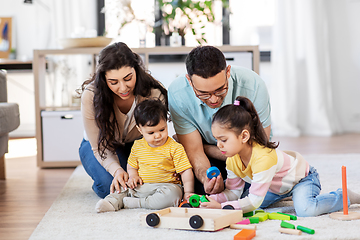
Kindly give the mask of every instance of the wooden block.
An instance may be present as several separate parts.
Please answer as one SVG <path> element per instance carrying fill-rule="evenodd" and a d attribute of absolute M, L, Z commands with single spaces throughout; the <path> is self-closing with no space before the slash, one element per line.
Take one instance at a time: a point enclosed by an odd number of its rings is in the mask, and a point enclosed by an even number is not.
<path fill-rule="evenodd" d="M 249 219 L 245 219 L 241 221 L 236 223 L 237 224 L 241 224 L 245 225 L 250 224 L 250 220 Z"/>
<path fill-rule="evenodd" d="M 286 223 L 283 219 L 280 226 L 283 228 L 295 229 L 295 226 L 292 224 L 287 222 Z"/>
<path fill-rule="evenodd" d="M 249 217 L 251 218 L 247 218 L 249 219 L 251 224 L 255 223 L 259 223 L 259 218 L 257 217 Z"/>
<path fill-rule="evenodd" d="M 285 214 L 273 213 L 269 213 L 268 216 L 269 219 L 274 220 L 290 220 L 290 216 L 284 215 Z"/>
<path fill-rule="evenodd" d="M 233 229 L 249 229 L 256 230 L 257 226 L 258 225 L 251 224 L 245 225 L 247 224 L 230 224 L 230 228 Z"/>
<path fill-rule="evenodd" d="M 257 231 L 248 229 L 244 229 L 242 230 L 234 236 L 234 240 L 249 240 L 256 236 L 256 232 Z"/>
<path fill-rule="evenodd" d="M 285 215 L 290 216 L 290 219 L 293 220 L 297 220 L 297 216 L 289 214 L 278 212 L 277 213 Z"/>
<path fill-rule="evenodd" d="M 261 213 L 265 212 L 263 209 L 259 209 L 255 210 L 255 214 L 261 212 L 263 212 Z"/>
<path fill-rule="evenodd" d="M 243 213 L 243 217 L 250 217 L 254 215 L 254 213 L 252 210 L 251 212 Z"/>
<path fill-rule="evenodd" d="M 259 212 L 257 213 L 252 217 L 258 217 L 260 222 L 262 222 L 268 219 L 268 213 L 263 212 Z"/>
<path fill-rule="evenodd" d="M 303 232 L 310 234 L 314 234 L 315 232 L 315 230 L 302 226 L 298 225 L 297 228 L 297 229 L 302 231 Z"/>
<path fill-rule="evenodd" d="M 281 228 L 280 227 L 279 232 L 289 234 L 296 235 L 300 235 L 303 233 L 299 230 L 286 228 Z"/>

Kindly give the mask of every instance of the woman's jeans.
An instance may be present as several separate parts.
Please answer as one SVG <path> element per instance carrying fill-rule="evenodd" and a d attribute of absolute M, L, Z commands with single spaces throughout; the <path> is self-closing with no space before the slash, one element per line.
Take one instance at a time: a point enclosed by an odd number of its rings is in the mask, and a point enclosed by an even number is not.
<path fill-rule="evenodd" d="M 102 198 L 110 194 L 110 186 L 114 177 L 103 168 L 99 162 L 95 157 L 93 152 L 91 148 L 90 142 L 83 139 L 80 146 L 79 150 L 79 154 L 81 162 L 84 168 L 87 173 L 94 181 L 92 188 L 97 195 Z M 126 171 L 127 167 L 127 162 L 131 149 L 133 142 L 129 143 L 126 143 L 124 147 L 116 149 L 117 156 L 118 156 L 121 167 Z"/>
<path fill-rule="evenodd" d="M 296 184 L 290 192 L 286 194 L 280 195 L 275 194 L 268 191 L 263 202 L 260 208 L 265 208 L 274 203 L 279 201 L 284 198 L 291 196 L 294 203 L 294 207 L 296 212 L 296 215 L 302 217 L 310 217 L 341 210 L 343 207 L 343 201 L 342 190 L 341 188 L 335 191 L 329 193 L 325 193 L 320 195 L 321 187 L 319 179 L 319 175 L 314 167 L 310 167 L 308 176 L 300 180 L 300 182 Z M 348 199 L 348 206 L 350 202 Z"/>

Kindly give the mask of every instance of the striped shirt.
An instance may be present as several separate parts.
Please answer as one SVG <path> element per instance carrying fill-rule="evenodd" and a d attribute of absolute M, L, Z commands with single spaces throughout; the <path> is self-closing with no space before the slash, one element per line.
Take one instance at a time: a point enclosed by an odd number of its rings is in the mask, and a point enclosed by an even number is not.
<path fill-rule="evenodd" d="M 128 159 L 128 164 L 134 168 L 138 170 L 138 174 L 142 179 L 144 183 L 174 183 L 178 184 L 182 182 L 175 179 L 177 178 L 172 175 L 175 173 L 180 173 L 192 167 L 185 152 L 184 148 L 181 144 L 176 142 L 171 138 L 169 136 L 165 144 L 159 147 L 152 147 L 148 145 L 144 138 L 135 141 Z"/>
<path fill-rule="evenodd" d="M 254 144 L 250 161 L 247 167 L 244 166 L 238 154 L 227 159 L 226 163 L 228 176 L 227 175 L 226 188 L 235 194 L 239 199 L 242 193 L 245 183 L 246 182 L 250 183 L 249 195 L 246 197 L 233 202 L 228 201 L 236 199 L 229 199 L 229 194 L 225 192 L 219 194 L 214 198 L 219 201 L 224 205 L 231 204 L 237 209 L 241 209 L 245 212 L 248 212 L 257 209 L 262 203 L 266 194 L 268 191 L 279 195 L 287 193 L 303 178 L 307 176 L 309 171 L 309 164 L 299 153 L 290 151 L 282 151 L 275 149 L 266 148 L 258 144 Z"/>

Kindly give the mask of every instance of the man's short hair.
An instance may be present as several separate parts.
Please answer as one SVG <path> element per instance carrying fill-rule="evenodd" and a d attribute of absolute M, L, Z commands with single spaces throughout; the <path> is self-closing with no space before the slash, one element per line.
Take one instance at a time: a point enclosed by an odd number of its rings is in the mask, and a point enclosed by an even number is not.
<path fill-rule="evenodd" d="M 198 46 L 191 51 L 187 56 L 185 61 L 186 63 L 186 67 L 188 75 L 192 76 L 194 74 L 203 78 L 207 78 L 212 77 L 216 75 L 221 71 L 226 69 L 226 60 L 224 55 L 218 48 L 211 46 Z"/>

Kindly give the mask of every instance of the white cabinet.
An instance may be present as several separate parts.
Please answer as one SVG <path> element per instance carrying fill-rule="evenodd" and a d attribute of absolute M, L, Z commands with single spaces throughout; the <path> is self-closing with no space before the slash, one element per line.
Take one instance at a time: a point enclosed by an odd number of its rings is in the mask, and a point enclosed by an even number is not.
<path fill-rule="evenodd" d="M 78 148 L 81 142 L 83 130 L 81 116 L 79 107 L 73 107 L 69 106 L 68 108 L 51 106 L 47 106 L 45 92 L 50 90 L 45 85 L 45 78 L 47 74 L 46 65 L 46 55 L 91 55 L 93 60 L 92 63 L 94 69 L 96 56 L 103 48 L 70 48 L 68 49 L 60 49 L 34 50 L 33 68 L 34 76 L 35 104 L 36 129 L 37 149 L 37 165 L 41 167 L 71 167 L 79 165 Z M 185 73 L 186 71 L 184 62 L 155 62 L 149 61 L 149 56 L 156 56 L 163 55 L 168 56 L 185 55 L 190 52 L 193 48 L 189 47 L 157 47 L 153 48 L 138 48 L 132 50 L 137 53 L 143 58 L 146 68 L 150 70 L 154 77 L 163 83 L 165 87 L 168 87 L 172 80 L 179 75 Z M 259 73 L 259 51 L 258 46 L 219 46 L 218 48 L 223 52 L 229 64 L 245 66 Z M 73 116 L 73 119 L 61 118 L 70 112 Z"/>
<path fill-rule="evenodd" d="M 79 160 L 79 156 L 78 151 L 84 131 L 80 109 L 76 111 L 41 111 L 42 125 L 43 159 L 44 162 L 53 162 L 62 161 L 66 162 L 77 161 Z"/>

